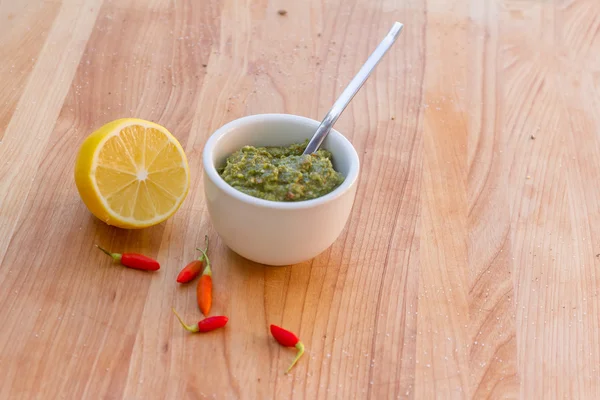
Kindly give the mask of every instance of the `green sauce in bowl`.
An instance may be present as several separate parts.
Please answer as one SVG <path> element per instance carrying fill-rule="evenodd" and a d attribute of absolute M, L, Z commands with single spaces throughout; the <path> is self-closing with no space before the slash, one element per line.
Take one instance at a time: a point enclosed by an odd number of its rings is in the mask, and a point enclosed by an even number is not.
<path fill-rule="evenodd" d="M 310 155 L 301 155 L 308 143 L 307 139 L 304 143 L 298 143 L 283 147 L 261 147 L 245 146 L 228 157 L 225 166 L 218 170 L 219 175 L 232 187 L 251 196 L 272 201 L 299 201 L 317 198 L 328 194 L 340 185 L 344 181 L 345 177 L 334 169 L 332 163 L 332 154 L 328 150 L 320 149 L 315 153 Z"/>

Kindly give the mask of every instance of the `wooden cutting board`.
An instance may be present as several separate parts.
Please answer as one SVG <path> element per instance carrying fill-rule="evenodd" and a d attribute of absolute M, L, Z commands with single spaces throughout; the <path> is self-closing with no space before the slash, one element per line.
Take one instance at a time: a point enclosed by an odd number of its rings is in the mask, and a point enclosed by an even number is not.
<path fill-rule="evenodd" d="M 600 56 L 600 3 L 596 0 L 406 0 L 294 1 L 184 0 L 0 0 L 0 398 L 221 399 L 341 399 L 600 398 Z M 307 263 L 279 268 L 265 267 L 242 259 L 220 243 L 205 209 L 200 155 L 207 137 L 226 122 L 253 113 L 282 112 L 320 119 L 395 20 L 406 24 L 401 36 L 335 126 L 358 150 L 362 165 L 359 190 L 350 220 L 342 236 L 329 250 Z M 182 208 L 169 221 L 148 230 L 128 231 L 112 228 L 92 217 L 80 200 L 73 181 L 73 163 L 80 143 L 95 128 L 120 117 L 142 117 L 167 127 L 185 147 L 192 174 L 192 188 Z M 194 287 L 176 285 L 175 277 L 207 235 L 211 237 L 214 289 L 213 312 L 231 318 L 225 329 L 205 335 L 187 335 L 170 311 L 175 306 L 189 322 L 199 318 Z M 161 270 L 153 275 L 112 265 L 93 245 L 148 254 L 161 262 Z M 278 346 L 267 330 L 272 322 L 297 332 L 308 350 L 289 376 L 283 374 L 295 351 Z"/>

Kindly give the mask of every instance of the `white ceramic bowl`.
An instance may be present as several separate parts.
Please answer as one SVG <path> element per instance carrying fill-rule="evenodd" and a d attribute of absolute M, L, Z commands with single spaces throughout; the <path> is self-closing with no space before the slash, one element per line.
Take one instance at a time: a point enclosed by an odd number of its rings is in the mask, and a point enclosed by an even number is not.
<path fill-rule="evenodd" d="M 339 236 L 346 224 L 355 198 L 359 168 L 359 158 L 352 144 L 339 132 L 332 130 L 321 146 L 332 152 L 334 168 L 345 176 L 344 182 L 332 192 L 319 198 L 296 202 L 277 202 L 260 199 L 243 193 L 233 188 L 220 177 L 216 168 L 224 165 L 227 157 L 245 145 L 262 146 L 283 146 L 301 142 L 311 137 L 319 125 L 318 121 L 299 116 L 284 114 L 261 114 L 241 118 L 228 123 L 216 131 L 208 140 L 203 151 L 204 183 L 207 206 L 214 228 L 228 247 L 243 257 L 259 263 L 276 266 L 294 264 L 309 260 L 330 247 Z"/>

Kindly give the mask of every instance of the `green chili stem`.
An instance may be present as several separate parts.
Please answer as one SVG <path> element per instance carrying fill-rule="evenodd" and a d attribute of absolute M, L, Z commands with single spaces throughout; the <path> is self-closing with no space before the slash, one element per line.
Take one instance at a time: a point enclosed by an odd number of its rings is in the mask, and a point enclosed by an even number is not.
<path fill-rule="evenodd" d="M 296 356 L 291 364 L 286 371 L 286 375 L 288 373 L 300 358 L 303 355 L 305 348 L 302 342 L 298 342 L 295 346 L 298 350 Z"/>
<path fill-rule="evenodd" d="M 206 265 L 202 273 L 202 275 L 205 275 L 212 276 L 212 272 L 211 267 L 210 260 L 207 255 L 207 251 L 197 248 L 197 250 L 202 252 L 203 256 L 202 256 L 206 262 Z M 208 237 L 206 237 L 207 245 L 208 243 Z"/>
<path fill-rule="evenodd" d="M 205 245 L 206 247 L 204 251 L 198 248 L 195 249 L 202 252 L 202 253 L 198 259 L 198 261 L 202 261 L 205 257 L 205 255 L 208 251 L 209 242 L 209 238 L 208 235 L 205 235 Z"/>
<path fill-rule="evenodd" d="M 101 247 L 97 245 L 96 246 L 96 247 L 106 254 L 113 258 L 113 259 L 115 262 L 119 262 L 121 261 L 121 257 L 122 255 L 118 253 L 112 253 Z"/>
<path fill-rule="evenodd" d="M 195 333 L 199 332 L 199 328 L 197 324 L 195 325 L 191 325 L 191 326 L 186 324 L 179 315 L 173 307 L 172 310 L 176 316 L 180 323 L 187 331 Z"/>

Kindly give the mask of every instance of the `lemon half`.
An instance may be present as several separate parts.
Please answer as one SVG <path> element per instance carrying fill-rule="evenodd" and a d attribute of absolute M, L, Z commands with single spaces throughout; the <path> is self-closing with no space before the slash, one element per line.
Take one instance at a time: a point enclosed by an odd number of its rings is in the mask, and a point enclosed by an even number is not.
<path fill-rule="evenodd" d="M 159 224 L 173 215 L 181 205 L 189 190 L 190 180 L 189 168 L 186 156 L 179 142 L 167 129 L 157 124 L 139 119 L 127 118 L 110 122 L 88 136 L 81 146 L 75 164 L 75 182 L 81 198 L 91 213 L 109 225 L 131 229 L 139 229 Z"/>

